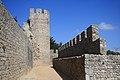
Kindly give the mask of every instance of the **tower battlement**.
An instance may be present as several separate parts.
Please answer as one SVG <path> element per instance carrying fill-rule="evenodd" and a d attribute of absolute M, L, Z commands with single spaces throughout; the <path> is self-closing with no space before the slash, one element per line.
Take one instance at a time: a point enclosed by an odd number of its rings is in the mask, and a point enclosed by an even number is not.
<path fill-rule="evenodd" d="M 42 14 L 49 15 L 49 11 L 44 9 L 37 8 L 36 11 L 34 8 L 30 8 L 30 17 L 31 15 Z"/>
<path fill-rule="evenodd" d="M 29 16 L 30 21 L 30 25 L 31 31 L 33 35 L 33 37 L 32 37 L 34 41 L 33 40 L 34 47 L 33 52 L 34 50 L 33 59 L 34 59 L 33 64 L 35 66 L 39 64 L 36 62 L 42 62 L 40 63 L 44 64 L 42 63 L 49 64 L 50 60 L 50 39 L 49 41 L 50 37 L 50 34 L 49 25 L 50 27 L 49 20 L 50 22 L 49 18 L 49 14 L 47 10 L 43 10 L 39 8 L 37 8 L 35 12 L 34 8 L 30 8 L 30 18 Z"/>

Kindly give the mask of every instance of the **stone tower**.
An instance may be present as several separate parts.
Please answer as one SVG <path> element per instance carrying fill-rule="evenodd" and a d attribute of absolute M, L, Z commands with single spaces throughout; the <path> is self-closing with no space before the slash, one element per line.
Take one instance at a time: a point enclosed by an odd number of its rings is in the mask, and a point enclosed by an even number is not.
<path fill-rule="evenodd" d="M 33 61 L 34 65 L 38 65 L 39 63 L 42 64 L 40 63 L 45 64 L 49 64 L 50 62 L 50 32 L 49 25 L 50 27 L 49 18 L 49 12 L 47 10 L 37 9 L 36 8 L 36 13 L 34 12 L 34 8 L 31 8 L 30 11 L 30 18 L 29 16 L 30 22 L 30 29 L 33 35 L 32 37 L 33 41 L 33 45 L 34 53 L 33 52 L 34 63 Z"/>

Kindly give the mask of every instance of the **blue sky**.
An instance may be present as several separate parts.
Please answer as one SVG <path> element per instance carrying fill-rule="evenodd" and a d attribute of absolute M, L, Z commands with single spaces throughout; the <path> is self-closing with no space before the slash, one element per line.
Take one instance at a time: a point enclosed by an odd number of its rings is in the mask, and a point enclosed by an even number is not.
<path fill-rule="evenodd" d="M 92 24 L 98 24 L 99 26 L 99 36 L 105 38 L 107 42 L 107 49 L 115 50 L 113 49 L 118 48 L 120 49 L 120 0 L 2 0 L 4 4 L 13 17 L 17 17 L 18 22 L 21 26 L 22 24 L 22 23 L 28 19 L 29 15 L 29 10 L 31 7 L 34 8 L 40 8 L 49 10 L 50 14 L 50 27 L 51 35 L 56 41 L 57 42 L 62 42 L 64 43 L 75 37 L 76 35 L 84 30 Z"/>

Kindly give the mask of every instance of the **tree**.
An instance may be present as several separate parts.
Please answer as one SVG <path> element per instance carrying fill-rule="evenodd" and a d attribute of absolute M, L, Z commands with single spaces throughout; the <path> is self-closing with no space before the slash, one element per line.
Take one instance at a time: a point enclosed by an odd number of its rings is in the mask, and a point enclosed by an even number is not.
<path fill-rule="evenodd" d="M 120 55 L 120 53 L 118 52 L 116 52 L 109 50 L 107 51 L 107 55 Z"/>
<path fill-rule="evenodd" d="M 50 37 L 50 49 L 54 49 L 54 53 L 56 53 L 56 49 L 58 49 L 61 45 L 62 47 L 62 42 L 59 43 L 59 44 L 55 42 L 54 38 L 52 37 Z"/>
<path fill-rule="evenodd" d="M 53 37 L 50 37 L 50 49 L 54 49 L 54 47 L 55 41 Z"/>

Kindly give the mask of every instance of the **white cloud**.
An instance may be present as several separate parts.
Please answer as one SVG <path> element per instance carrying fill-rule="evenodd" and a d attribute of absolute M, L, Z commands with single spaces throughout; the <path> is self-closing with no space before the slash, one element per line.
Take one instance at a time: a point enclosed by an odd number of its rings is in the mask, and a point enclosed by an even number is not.
<path fill-rule="evenodd" d="M 105 30 L 113 30 L 114 29 L 113 25 L 109 24 L 107 24 L 104 22 L 103 22 L 99 24 L 100 29 Z"/>

